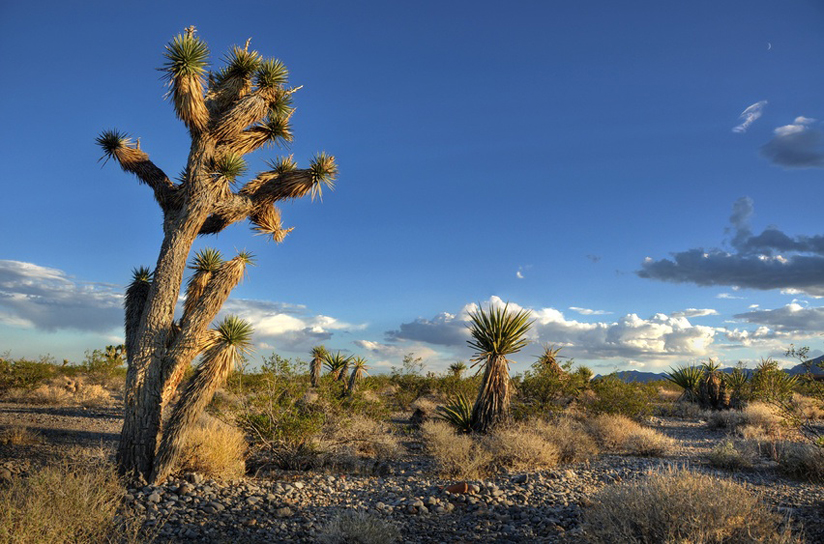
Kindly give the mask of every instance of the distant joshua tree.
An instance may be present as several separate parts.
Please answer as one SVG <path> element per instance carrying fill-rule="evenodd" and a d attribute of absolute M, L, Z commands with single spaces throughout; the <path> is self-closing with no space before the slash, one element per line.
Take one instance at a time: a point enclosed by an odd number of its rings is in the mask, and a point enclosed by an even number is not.
<path fill-rule="evenodd" d="M 530 314 L 528 310 L 510 312 L 507 305 L 503 307 L 491 307 L 486 311 L 479 307 L 477 311 L 469 314 L 472 340 L 466 341 L 476 353 L 474 359 L 475 365 L 481 364 L 484 372 L 478 396 L 472 409 L 472 427 L 475 432 L 488 432 L 499 422 L 509 417 L 511 390 L 507 355 L 518 352 L 529 343 L 524 337 L 531 327 Z"/>
<path fill-rule="evenodd" d="M 317 388 L 319 384 L 324 361 L 328 358 L 329 354 L 325 347 L 321 345 L 312 348 L 311 354 L 312 358 L 310 364 L 310 379 L 312 387 Z"/>
<path fill-rule="evenodd" d="M 349 378 L 347 392 L 348 395 L 353 395 L 357 387 L 357 383 L 367 374 L 368 367 L 365 360 L 361 357 L 354 357 L 352 360 L 352 370 Z"/>
<path fill-rule="evenodd" d="M 163 240 L 154 270 L 137 268 L 125 296 L 125 343 L 129 366 L 126 379 L 124 420 L 117 456 L 119 470 L 135 481 L 161 482 L 167 478 L 189 426 L 248 347 L 251 333 L 249 325 L 234 317 L 227 318 L 214 330 L 207 329 L 253 259 L 245 252 L 225 262 L 216 250 L 204 250 L 197 255 L 192 266 L 194 273 L 187 284 L 183 316 L 176 322 L 174 314 L 191 248 L 197 236 L 219 233 L 232 224 L 249 219 L 257 232 L 280 243 L 291 229 L 283 228 L 276 202 L 308 196 L 320 196 L 323 186 L 331 187 L 338 171 L 333 157 L 320 152 L 306 169 L 299 169 L 291 156 L 269 164 L 272 168 L 239 185 L 239 179 L 247 170 L 243 156 L 262 147 L 291 142 L 292 95 L 298 89 L 287 87 L 287 69 L 279 60 L 265 59 L 257 52 L 237 45 L 225 56 L 225 65 L 214 72 L 208 72 L 208 47 L 191 26 L 166 45 L 164 72 L 175 113 L 187 128 L 192 142 L 187 163 L 178 181 L 172 181 L 129 136 L 117 130 L 106 130 L 96 139 L 106 159 L 114 159 L 124 171 L 132 173 L 152 190 L 163 213 Z M 203 359 L 164 430 L 162 415 L 189 365 L 201 353 Z"/>
<path fill-rule="evenodd" d="M 452 375 L 452 376 L 456 378 L 461 379 L 464 371 L 465 373 L 467 367 L 465 363 L 461 361 L 457 361 L 449 366 L 449 371 Z"/>

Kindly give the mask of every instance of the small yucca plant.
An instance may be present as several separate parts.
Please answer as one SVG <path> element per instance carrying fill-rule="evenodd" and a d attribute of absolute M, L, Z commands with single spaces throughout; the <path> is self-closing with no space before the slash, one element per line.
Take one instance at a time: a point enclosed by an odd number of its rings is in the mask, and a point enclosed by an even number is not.
<path fill-rule="evenodd" d="M 472 431 L 472 404 L 464 395 L 460 394 L 445 405 L 436 407 L 436 417 L 449 423 L 460 433 L 467 433 Z"/>
<path fill-rule="evenodd" d="M 344 381 L 347 373 L 350 359 L 339 351 L 333 354 L 328 353 L 324 362 L 327 369 L 334 377 L 335 381 Z"/>
<path fill-rule="evenodd" d="M 449 371 L 453 377 L 460 379 L 462 376 L 463 372 L 465 372 L 467 368 L 466 364 L 460 361 L 454 363 L 449 366 Z"/>
<path fill-rule="evenodd" d="M 469 314 L 472 340 L 466 341 L 475 352 L 474 365 L 482 364 L 484 371 L 482 382 L 472 413 L 472 428 L 479 432 L 487 432 L 501 420 L 508 418 L 511 398 L 511 388 L 507 356 L 523 349 L 530 342 L 525 337 L 532 324 L 529 310 L 510 312 L 507 304 L 503 307 L 491 307 L 487 312 L 481 308 Z"/>
<path fill-rule="evenodd" d="M 677 369 L 664 372 L 664 378 L 683 389 L 681 399 L 693 402 L 698 401 L 698 391 L 699 383 L 703 375 L 702 368 L 695 366 L 685 366 Z"/>

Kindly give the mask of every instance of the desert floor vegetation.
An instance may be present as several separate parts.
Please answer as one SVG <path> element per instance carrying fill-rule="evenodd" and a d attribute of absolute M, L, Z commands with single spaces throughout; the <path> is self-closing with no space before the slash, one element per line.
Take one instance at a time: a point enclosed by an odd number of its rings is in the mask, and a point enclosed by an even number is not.
<path fill-rule="evenodd" d="M 508 524 L 525 540 L 560 538 L 559 527 L 574 541 L 613 542 L 593 528 L 604 520 L 619 535 L 631 530 L 643 535 L 625 541 L 655 542 L 672 508 L 658 518 L 640 517 L 634 526 L 617 504 L 641 505 L 665 492 L 685 512 L 705 516 L 704 525 L 671 524 L 671 538 L 694 542 L 745 542 L 735 519 L 746 512 L 713 499 L 711 515 L 686 499 L 757 489 L 758 501 L 746 503 L 754 531 L 774 531 L 761 541 L 796 542 L 801 529 L 817 538 L 816 524 L 824 512 L 810 505 L 824 475 L 821 448 L 795 431 L 775 403 L 750 401 L 737 409 L 709 411 L 675 393 L 672 385 L 627 383 L 614 376 L 591 380 L 589 371 L 566 360 L 556 366 L 541 360 L 526 373 L 512 376 L 511 415 L 483 434 L 472 430 L 472 407 L 482 380 L 459 366 L 441 374 L 426 373 L 414 357 L 388 375 L 360 375 L 355 389 L 327 368 L 313 376 L 310 365 L 272 355 L 260 370 L 234 369 L 188 434 L 167 486 L 123 490 L 112 468 L 119 391 L 85 370 L 66 369 L 49 361 L 26 366 L 25 379 L 7 378 L 0 399 L 0 488 L 13 489 L 20 505 L 26 489 L 35 494 L 38 478 L 76 480 L 100 490 L 119 489 L 103 518 L 94 518 L 94 533 L 84 525 L 68 532 L 106 542 L 112 530 L 127 530 L 134 538 L 176 542 L 186 534 L 208 539 L 227 528 L 228 516 L 241 516 L 233 526 L 234 539 L 259 526 L 285 539 L 305 535 L 308 512 L 316 512 L 311 541 L 346 542 L 355 534 L 380 541 L 402 541 L 416 531 L 462 530 L 461 519 L 487 528 L 484 516 L 510 516 L 511 521 L 487 526 L 496 539 Z M 34 527 L 47 522 L 34 515 L 32 524 L 22 521 L 23 506 L 13 506 L 3 519 L 7 530 L 31 538 Z M 93 410 L 85 410 L 78 393 L 91 385 L 104 389 L 109 397 Z M 88 434 L 82 455 L 63 451 L 75 431 Z M 225 503 L 225 509 L 196 524 L 197 513 L 210 503 Z M 90 433 L 76 422 L 88 413 L 91 426 L 107 421 L 106 431 Z M 546 509 L 554 523 L 532 526 L 535 508 Z M 774 509 L 788 502 L 801 504 L 790 513 L 791 526 Z M 44 386 L 62 390 L 48 401 L 32 401 Z M 817 404 L 812 396 L 798 404 L 813 415 Z M 162 514 L 200 504 L 188 514 Z M 444 491 L 457 486 L 467 490 L 465 496 Z M 694 467 L 689 470 L 661 469 L 674 464 Z M 181 381 L 181 391 L 195 373 L 189 371 Z M 51 542 L 48 523 L 40 539 Z M 579 486 L 574 495 L 565 495 L 567 486 Z M 639 479 L 640 472 L 658 470 Z M 61 471 L 59 477 L 43 469 Z"/>
<path fill-rule="evenodd" d="M 583 523 L 590 542 L 599 543 L 628 542 L 655 543 L 665 542 L 722 543 L 768 542 L 779 543 L 804 542 L 785 521 L 782 515 L 767 508 L 757 495 L 737 483 L 684 469 L 671 469 L 654 472 L 634 482 L 608 487 L 594 496 L 592 506 L 584 511 Z"/>

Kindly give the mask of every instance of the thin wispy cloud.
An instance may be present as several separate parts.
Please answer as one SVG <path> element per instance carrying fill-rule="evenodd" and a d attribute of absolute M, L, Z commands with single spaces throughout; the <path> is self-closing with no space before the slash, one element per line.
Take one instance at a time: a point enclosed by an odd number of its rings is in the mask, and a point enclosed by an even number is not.
<path fill-rule="evenodd" d="M 775 227 L 768 227 L 759 234 L 754 234 L 748 224 L 753 211 L 752 199 L 744 197 L 735 203 L 730 217 L 732 237 L 729 250 L 716 248 L 710 249 L 694 248 L 672 254 L 670 259 L 645 259 L 637 273 L 640 277 L 676 283 L 692 283 L 704 286 L 726 286 L 764 290 L 794 290 L 793 293 L 803 293 L 815 297 L 824 296 L 824 275 L 820 274 L 824 267 L 824 235 L 808 235 L 789 236 Z M 739 298 L 732 295 L 721 293 L 717 298 Z"/>
<path fill-rule="evenodd" d="M 603 310 L 596 310 L 578 307 L 569 307 L 569 309 L 578 313 L 582 315 L 607 315 L 613 313 Z"/>
<path fill-rule="evenodd" d="M 793 123 L 776 128 L 772 139 L 761 148 L 761 154 L 775 164 L 783 167 L 800 169 L 809 168 L 824 168 L 824 136 L 820 130 L 815 127 L 815 119 L 800 116 L 795 119 Z"/>
<path fill-rule="evenodd" d="M 739 116 L 741 123 L 733 128 L 732 131 L 736 133 L 744 133 L 755 121 L 761 117 L 768 102 L 767 100 L 762 100 L 747 107 Z"/>

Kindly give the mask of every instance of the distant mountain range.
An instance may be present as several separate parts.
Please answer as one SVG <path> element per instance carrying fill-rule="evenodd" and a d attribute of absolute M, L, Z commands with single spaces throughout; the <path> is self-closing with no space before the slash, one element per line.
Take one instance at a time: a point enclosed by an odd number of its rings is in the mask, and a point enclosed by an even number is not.
<path fill-rule="evenodd" d="M 642 371 L 631 370 L 629 371 L 619 371 L 615 373 L 621 379 L 628 382 L 633 382 L 646 383 L 659 380 L 666 380 L 665 373 L 642 372 Z M 813 373 L 818 376 L 824 376 L 824 371 L 818 366 L 824 359 L 824 355 L 812 360 L 813 366 Z M 800 375 L 805 373 L 807 368 L 802 364 L 798 364 L 786 370 L 789 375 Z M 730 373 L 735 369 L 732 367 L 719 369 L 723 372 Z M 744 371 L 751 374 L 754 370 L 747 367 Z M 597 374 L 596 378 L 602 376 Z"/>

